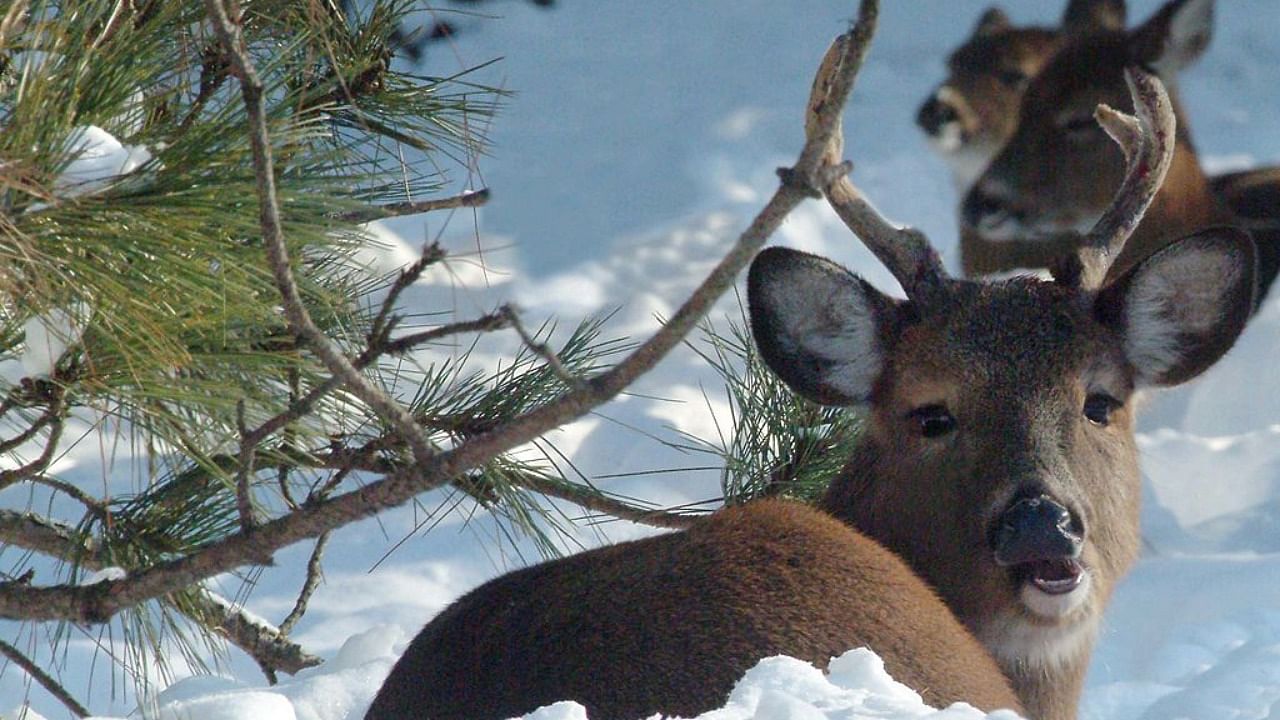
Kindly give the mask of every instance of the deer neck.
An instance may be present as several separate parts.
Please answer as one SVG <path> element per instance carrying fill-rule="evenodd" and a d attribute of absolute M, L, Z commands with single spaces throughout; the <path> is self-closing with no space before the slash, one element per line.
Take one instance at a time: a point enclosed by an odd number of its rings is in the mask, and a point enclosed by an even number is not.
<path fill-rule="evenodd" d="M 1060 664 L 1051 669 L 1041 666 L 1031 666 L 1024 663 L 1007 663 L 999 658 L 998 661 L 1030 717 L 1035 720 L 1077 720 L 1079 700 L 1082 694 L 1093 642 L 1091 637 L 1085 647 L 1072 658 L 1062 660 Z"/>

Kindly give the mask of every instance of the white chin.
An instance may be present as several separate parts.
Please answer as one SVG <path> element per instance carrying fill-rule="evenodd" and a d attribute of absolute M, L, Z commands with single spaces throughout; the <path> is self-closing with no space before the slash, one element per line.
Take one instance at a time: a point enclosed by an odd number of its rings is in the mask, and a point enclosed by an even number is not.
<path fill-rule="evenodd" d="M 1069 592 L 1060 594 L 1045 593 L 1030 582 L 1023 583 L 1020 592 L 1020 598 L 1024 606 L 1032 613 L 1041 617 L 1054 620 L 1066 617 L 1081 608 L 1088 599 L 1091 586 L 1091 578 L 1088 571 L 1084 571 L 1080 584 Z"/>
<path fill-rule="evenodd" d="M 964 143 L 963 132 L 958 123 L 947 123 L 939 128 L 938 132 L 930 138 L 942 153 L 947 154 L 954 153 L 960 150 Z"/>

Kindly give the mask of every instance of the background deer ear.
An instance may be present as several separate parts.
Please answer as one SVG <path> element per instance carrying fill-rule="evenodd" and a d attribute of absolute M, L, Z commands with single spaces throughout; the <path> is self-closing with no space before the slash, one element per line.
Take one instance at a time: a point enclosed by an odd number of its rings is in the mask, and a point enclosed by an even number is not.
<path fill-rule="evenodd" d="M 1010 20 L 1004 11 L 999 6 L 991 6 L 980 17 L 972 33 L 973 38 L 993 35 L 1011 28 Z"/>
<path fill-rule="evenodd" d="M 1071 0 L 1066 7 L 1062 21 L 1062 29 L 1069 34 L 1083 34 L 1108 30 L 1123 30 L 1126 22 L 1126 3 L 1122 0 Z"/>
<path fill-rule="evenodd" d="M 1125 353 L 1134 370 L 1137 387 L 1175 385 L 1189 380 L 1208 368 L 1231 348 L 1252 312 L 1255 283 L 1255 245 L 1248 234 L 1233 227 L 1210 228 L 1175 242 L 1149 257 L 1100 294 L 1095 309 L 1102 322 L 1120 327 Z"/>
<path fill-rule="evenodd" d="M 748 300 L 752 331 L 758 348 L 767 365 L 794 391 L 821 404 L 848 405 L 867 401 L 883 367 L 885 355 L 880 327 L 895 311 L 895 302 L 839 265 L 824 258 L 784 248 L 768 248 L 754 259 L 748 274 Z"/>
<path fill-rule="evenodd" d="M 1212 39 L 1214 15 L 1214 0 L 1171 0 L 1131 35 L 1132 60 L 1152 68 L 1166 83 L 1178 72 L 1201 56 Z"/>

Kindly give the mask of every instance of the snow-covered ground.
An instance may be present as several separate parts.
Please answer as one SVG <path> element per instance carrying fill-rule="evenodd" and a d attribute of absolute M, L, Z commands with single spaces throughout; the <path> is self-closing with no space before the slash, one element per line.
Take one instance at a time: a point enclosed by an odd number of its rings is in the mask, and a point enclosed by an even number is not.
<path fill-rule="evenodd" d="M 622 308 L 606 328 L 611 335 L 644 335 L 688 293 L 774 189 L 773 167 L 791 162 L 801 142 L 801 113 L 817 58 L 855 10 L 855 0 L 594 3 L 565 0 L 548 12 L 517 1 L 487 5 L 499 18 L 460 17 L 456 44 L 430 47 L 425 68 L 443 74 L 501 55 L 506 59 L 482 78 L 519 92 L 491 127 L 492 157 L 481 159 L 475 184 L 493 188 L 494 200 L 479 212 L 398 220 L 385 231 L 385 263 L 438 233 L 461 259 L 414 289 L 413 301 L 424 309 L 451 308 L 462 318 L 514 298 L 533 320 L 554 315 L 567 327 L 589 314 Z M 1144 417 L 1140 445 L 1146 477 L 1145 556 L 1113 600 L 1088 682 L 1082 716 L 1090 720 L 1280 718 L 1280 372 L 1280 299 L 1264 306 L 1233 353 L 1197 383 L 1155 400 Z M 300 720 L 359 718 L 397 651 L 427 619 L 467 588 L 540 557 L 534 544 L 509 537 L 484 513 L 454 512 L 432 526 L 446 496 L 429 493 L 417 504 L 336 532 L 327 555 L 326 577 L 295 637 L 328 663 L 269 689 L 251 662 L 233 652 L 226 679 L 190 678 L 152 699 L 164 718 Z M 950 260 L 954 259 L 956 198 L 946 170 L 911 123 L 916 106 L 942 75 L 945 53 L 964 38 L 986 3 L 886 2 L 878 36 L 846 117 L 847 155 L 856 162 L 854 178 L 889 217 L 922 227 Z M 687 351 L 668 359 L 624 398 L 549 438 L 578 468 L 607 488 L 670 506 L 702 501 L 719 493 L 714 470 L 627 477 L 629 473 L 703 466 L 707 458 L 680 454 L 644 435 L 672 438 L 677 430 L 714 438 L 710 409 L 725 408 L 712 371 Z M 1199 148 L 1213 169 L 1280 162 L 1280 15 L 1268 0 L 1219 2 L 1216 38 L 1204 59 L 1184 75 L 1181 90 Z M 718 718 L 932 717 L 864 653 L 842 657 L 829 679 L 786 660 L 771 660 L 750 673 Z M 127 679 L 106 671 L 109 638 L 74 631 L 65 653 L 37 655 L 97 712 L 125 717 L 138 706 Z M 790 217 L 775 242 L 829 255 L 885 288 L 890 280 L 825 206 L 810 202 Z M 277 622 L 291 608 L 309 546 L 284 550 L 250 590 L 237 578 L 224 579 L 221 589 Z M 28 699 L 49 719 L 66 715 L 61 706 L 11 667 L 0 673 L 0 717 Z M 649 532 L 621 523 L 583 524 L 563 543 L 566 551 Z M 1022 0 L 1009 10 L 1016 22 L 1056 22 L 1064 0 Z M 91 478 L 102 477 L 97 447 L 84 447 L 67 458 Z M 497 358 L 514 340 L 494 339 L 476 358 Z M 557 705 L 536 718 L 582 718 L 581 711 Z M 1131 19 L 1151 15 L 1158 1 L 1131 2 Z M 18 643 L 29 650 L 47 643 L 40 630 Z M 937 718 L 983 717 L 957 707 Z"/>

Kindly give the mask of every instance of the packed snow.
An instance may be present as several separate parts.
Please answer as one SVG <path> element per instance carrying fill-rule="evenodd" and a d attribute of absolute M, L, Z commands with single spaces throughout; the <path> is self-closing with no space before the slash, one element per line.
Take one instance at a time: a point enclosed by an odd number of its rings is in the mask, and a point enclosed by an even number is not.
<path fill-rule="evenodd" d="M 518 91 L 489 131 L 495 145 L 475 178 L 456 178 L 461 186 L 493 188 L 492 204 L 477 211 L 401 219 L 371 229 L 383 248 L 366 259 L 379 269 L 403 261 L 425 241 L 439 237 L 456 259 L 411 290 L 419 309 L 449 308 L 464 319 L 514 298 L 533 324 L 550 316 L 567 328 L 586 315 L 620 309 L 606 328 L 615 335 L 644 336 L 700 280 L 775 187 L 774 168 L 792 161 L 801 141 L 801 113 L 815 63 L 856 7 L 852 0 L 791 4 L 760 0 L 696 3 L 662 0 L 648 3 L 560 3 L 549 12 L 525 3 L 495 3 L 498 19 L 459 15 L 456 41 L 428 49 L 427 71 L 442 74 L 501 55 L 506 59 L 481 79 Z M 1280 373 L 1280 300 L 1272 298 L 1225 361 L 1195 383 L 1150 401 L 1139 440 L 1145 476 L 1144 557 L 1114 596 L 1091 669 L 1082 710 L 1085 720 L 1280 718 Z M 449 602 L 486 579 L 540 558 L 532 542 L 511 538 L 483 511 L 433 515 L 452 501 L 434 492 L 415 504 L 336 532 L 326 558 L 326 577 L 294 637 L 328 662 L 270 687 L 250 660 L 233 650 L 220 678 L 186 677 L 143 699 L 131 694 L 132 679 L 107 669 L 112 640 L 94 630 L 72 632 L 64 652 L 50 652 L 44 629 L 3 628 L 96 711 L 110 715 L 225 720 L 351 720 L 359 717 L 412 633 Z M 945 53 L 965 38 L 985 3 L 890 3 L 846 117 L 846 154 L 855 161 L 854 179 L 889 217 L 922 227 L 949 260 L 954 260 L 956 197 L 946 169 L 911 123 L 917 105 L 943 75 Z M 645 435 L 674 439 L 678 430 L 712 438 L 727 416 L 718 380 L 696 356 L 685 351 L 666 360 L 625 397 L 548 437 L 578 469 L 609 490 L 667 505 L 699 504 L 719 494 L 707 457 L 682 454 Z M 1205 164 L 1220 169 L 1279 162 L 1280 15 L 1268 0 L 1218 2 L 1217 33 L 1206 56 L 1183 76 L 1180 90 Z M 789 658 L 768 658 L 745 676 L 726 705 L 706 718 L 983 718 L 973 708 L 926 709 L 913 692 L 889 680 L 873 654 L 855 649 L 835 661 L 828 676 Z M 826 207 L 809 202 L 790 217 L 774 241 L 831 256 L 885 289 L 892 281 Z M 310 546 L 282 550 L 250 591 L 238 577 L 221 577 L 217 592 L 244 600 L 254 614 L 277 621 L 291 609 Z M 67 717 L 61 705 L 10 666 L 0 673 L 0 714 L 8 719 L 27 701 L 47 719 Z M 562 542 L 565 552 L 650 533 L 627 523 L 582 523 Z M 89 441 L 63 459 L 88 483 L 104 483 L 101 447 Z M 1064 0 L 1025 0 L 1008 9 L 1016 23 L 1057 22 Z M 472 360 L 494 364 L 519 341 L 505 336 L 486 339 Z M 581 708 L 562 703 L 530 715 L 543 720 L 584 717 Z M 1130 2 L 1130 22 L 1151 15 L 1159 1 Z M 737 315 L 731 298 L 716 313 Z M 174 674 L 191 676 L 176 656 Z"/>

